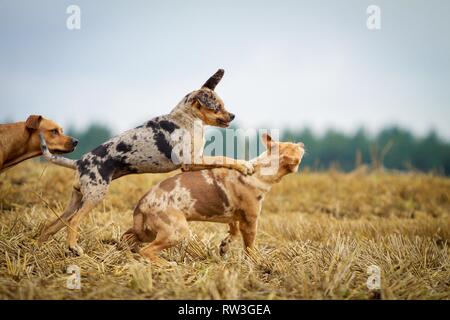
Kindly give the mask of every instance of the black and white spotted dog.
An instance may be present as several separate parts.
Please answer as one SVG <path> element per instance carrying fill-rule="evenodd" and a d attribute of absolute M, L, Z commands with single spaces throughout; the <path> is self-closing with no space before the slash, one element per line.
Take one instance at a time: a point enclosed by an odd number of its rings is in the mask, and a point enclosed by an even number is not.
<path fill-rule="evenodd" d="M 223 100 L 213 91 L 225 72 L 220 68 L 201 88 L 186 95 L 169 114 L 157 117 L 137 127 L 112 138 L 77 160 L 71 160 L 58 155 L 54 155 L 49 152 L 44 139 L 41 138 L 41 145 L 44 157 L 52 163 L 71 168 L 76 170 L 76 178 L 70 203 L 61 217 L 45 227 L 39 238 L 39 243 L 43 242 L 66 225 L 68 233 L 67 242 L 69 249 L 78 254 L 82 254 L 83 250 L 77 245 L 78 227 L 81 218 L 86 214 L 105 197 L 109 185 L 111 181 L 125 175 L 140 173 L 159 173 L 172 171 L 181 168 L 185 170 L 195 170 L 216 167 L 224 167 L 236 169 L 245 174 L 253 173 L 253 166 L 249 162 L 221 157 L 209 157 L 203 156 L 204 139 L 203 130 L 203 125 L 211 125 L 221 127 L 227 127 L 234 118 L 233 114 L 225 110 Z M 189 147 L 190 157 L 182 154 L 185 150 L 186 136 L 190 137 L 190 143 Z"/>

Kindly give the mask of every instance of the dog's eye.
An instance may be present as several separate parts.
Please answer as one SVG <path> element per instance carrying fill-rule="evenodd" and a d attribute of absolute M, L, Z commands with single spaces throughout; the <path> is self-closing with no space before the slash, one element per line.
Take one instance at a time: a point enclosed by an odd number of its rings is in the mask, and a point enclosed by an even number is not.
<path fill-rule="evenodd" d="M 56 129 L 52 129 L 51 132 L 52 134 L 57 135 L 59 134 L 58 130 Z"/>

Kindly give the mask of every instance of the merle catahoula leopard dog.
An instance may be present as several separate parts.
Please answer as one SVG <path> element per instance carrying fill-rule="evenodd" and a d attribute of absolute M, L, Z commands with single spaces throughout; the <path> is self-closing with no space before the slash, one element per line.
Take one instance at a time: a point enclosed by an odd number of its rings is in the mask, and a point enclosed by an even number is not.
<path fill-rule="evenodd" d="M 278 142 L 265 133 L 262 138 L 267 150 L 255 159 L 251 160 L 254 165 L 255 171 L 251 176 L 244 176 L 237 171 L 220 168 L 190 172 L 186 172 L 167 178 L 151 188 L 141 199 L 136 206 L 133 215 L 134 225 L 122 237 L 123 243 L 129 245 L 133 251 L 138 252 L 155 264 L 166 265 L 167 261 L 159 257 L 160 252 L 177 244 L 189 235 L 189 228 L 188 221 L 203 221 L 223 223 L 228 223 L 230 228 L 229 235 L 222 242 L 220 248 L 221 256 L 227 252 L 232 242 L 242 235 L 245 249 L 250 252 L 253 250 L 257 231 L 257 226 L 265 194 L 286 175 L 297 171 L 304 153 L 304 143 Z M 151 243 L 140 249 L 140 245 L 147 242 Z"/>
<path fill-rule="evenodd" d="M 234 118 L 233 114 L 227 111 L 221 98 L 213 91 L 225 72 L 220 68 L 200 89 L 187 94 L 169 114 L 157 117 L 137 127 L 112 138 L 77 160 L 71 160 L 58 155 L 54 155 L 49 152 L 44 139 L 40 139 L 44 157 L 50 162 L 76 170 L 75 181 L 71 200 L 69 205 L 61 216 L 46 226 L 38 239 L 39 244 L 46 241 L 54 234 L 67 225 L 67 242 L 69 250 L 77 254 L 82 254 L 83 250 L 77 243 L 79 221 L 104 198 L 111 181 L 128 174 L 169 172 L 181 168 L 185 171 L 217 167 L 236 169 L 245 174 L 253 173 L 253 166 L 249 162 L 222 157 L 211 157 L 203 156 L 204 140 L 203 128 L 205 124 L 221 127 L 227 127 Z"/>

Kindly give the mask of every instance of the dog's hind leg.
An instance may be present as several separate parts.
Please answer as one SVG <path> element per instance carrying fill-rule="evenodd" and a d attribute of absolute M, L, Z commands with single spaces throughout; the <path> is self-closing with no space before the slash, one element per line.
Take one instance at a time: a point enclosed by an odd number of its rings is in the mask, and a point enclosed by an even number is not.
<path fill-rule="evenodd" d="M 76 254 L 80 255 L 84 253 L 82 249 L 77 243 L 78 235 L 78 229 L 81 219 L 85 216 L 99 203 L 103 200 L 106 195 L 109 185 L 109 183 L 97 184 L 93 184 L 91 180 L 83 180 L 83 176 L 81 179 L 81 192 L 83 195 L 81 202 L 81 207 L 71 215 L 64 216 L 65 219 L 69 220 L 69 224 L 67 230 L 67 243 L 69 250 Z"/>
<path fill-rule="evenodd" d="M 137 253 L 139 248 L 139 245 L 141 241 L 136 233 L 135 234 L 134 228 L 130 228 L 121 236 L 120 241 L 117 246 L 118 249 L 121 250 L 129 248 L 131 251 Z"/>
<path fill-rule="evenodd" d="M 219 251 L 221 256 L 224 256 L 228 251 L 232 242 L 238 238 L 239 234 L 239 224 L 238 220 L 233 222 L 229 223 L 229 227 L 230 227 L 228 236 L 224 239 L 222 241 L 220 245 L 220 251 Z"/>
<path fill-rule="evenodd" d="M 156 234 L 150 230 L 145 227 L 144 219 L 145 217 L 143 212 L 137 207 L 134 212 L 133 219 L 133 227 L 128 230 L 122 235 L 121 240 L 119 245 L 119 249 L 123 249 L 125 246 L 131 249 L 132 252 L 139 252 L 139 245 L 144 242 L 150 242 L 155 240 Z"/>
<path fill-rule="evenodd" d="M 186 218 L 182 212 L 173 208 L 168 208 L 167 211 L 156 216 L 152 215 L 146 222 L 151 227 L 151 231 L 156 233 L 156 238 L 148 245 L 141 249 L 139 253 L 153 263 L 159 265 L 168 265 L 169 263 L 165 260 L 159 257 L 159 252 L 176 245 L 182 241 L 189 233 L 189 227 Z"/>
<path fill-rule="evenodd" d="M 81 219 L 93 209 L 98 203 L 98 201 L 87 200 L 83 200 L 82 206 L 73 216 L 69 222 L 69 225 L 67 229 L 67 243 L 69 250 L 78 255 L 83 255 L 83 249 L 77 244 L 78 234 L 78 230 Z"/>
<path fill-rule="evenodd" d="M 48 238 L 57 232 L 65 226 L 69 225 L 69 220 L 72 215 L 76 213 L 77 209 L 78 211 L 82 205 L 82 195 L 80 191 L 75 187 L 73 190 L 71 199 L 69 205 L 61 216 L 53 221 L 45 227 L 38 239 L 38 243 L 42 243 L 48 240 Z"/>

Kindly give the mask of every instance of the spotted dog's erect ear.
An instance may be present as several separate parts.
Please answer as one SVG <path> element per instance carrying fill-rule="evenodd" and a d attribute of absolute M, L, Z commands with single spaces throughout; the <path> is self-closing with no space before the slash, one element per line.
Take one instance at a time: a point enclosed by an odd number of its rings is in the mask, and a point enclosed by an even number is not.
<path fill-rule="evenodd" d="M 26 127 L 30 129 L 37 130 L 39 127 L 41 120 L 42 122 L 43 117 L 39 115 L 30 115 L 27 119 L 25 123 Z"/>
<path fill-rule="evenodd" d="M 224 74 L 224 70 L 223 69 L 219 69 L 216 73 L 209 78 L 203 85 L 202 88 L 207 88 L 213 90 L 214 90 L 217 85 L 221 80 Z"/>

